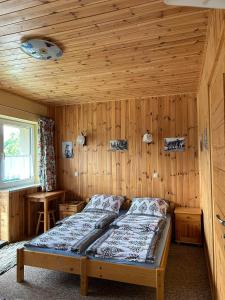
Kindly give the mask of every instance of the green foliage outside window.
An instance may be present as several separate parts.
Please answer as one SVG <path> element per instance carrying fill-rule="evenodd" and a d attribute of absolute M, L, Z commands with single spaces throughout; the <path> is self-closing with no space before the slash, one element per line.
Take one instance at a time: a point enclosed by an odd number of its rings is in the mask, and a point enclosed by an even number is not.
<path fill-rule="evenodd" d="M 6 156 L 15 156 L 20 154 L 20 145 L 19 132 L 17 133 L 11 133 L 9 137 L 4 143 L 4 152 Z"/>

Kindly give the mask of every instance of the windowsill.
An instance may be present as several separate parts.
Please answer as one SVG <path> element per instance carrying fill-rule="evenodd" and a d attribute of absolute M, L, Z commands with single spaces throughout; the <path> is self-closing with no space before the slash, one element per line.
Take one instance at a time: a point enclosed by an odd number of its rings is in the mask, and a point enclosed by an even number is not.
<path fill-rule="evenodd" d="M 33 184 L 29 185 L 19 186 L 16 187 L 2 188 L 1 187 L 0 192 L 3 191 L 8 191 L 12 192 L 15 191 L 19 191 L 31 188 L 40 187 L 40 184 Z"/>

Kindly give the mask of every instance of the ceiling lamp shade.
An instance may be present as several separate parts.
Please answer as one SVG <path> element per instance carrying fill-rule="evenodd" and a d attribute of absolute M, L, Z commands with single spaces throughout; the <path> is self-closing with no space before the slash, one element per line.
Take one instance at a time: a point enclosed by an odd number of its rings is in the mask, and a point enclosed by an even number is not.
<path fill-rule="evenodd" d="M 49 41 L 40 39 L 30 39 L 21 43 L 20 47 L 23 52 L 32 57 L 36 59 L 43 60 L 55 60 L 59 59 L 62 55 L 63 53 L 61 49 L 55 44 Z"/>
<path fill-rule="evenodd" d="M 206 8 L 210 8 L 225 9 L 225 0 L 164 0 L 165 3 L 169 5 L 184 6 L 201 7 Z"/>

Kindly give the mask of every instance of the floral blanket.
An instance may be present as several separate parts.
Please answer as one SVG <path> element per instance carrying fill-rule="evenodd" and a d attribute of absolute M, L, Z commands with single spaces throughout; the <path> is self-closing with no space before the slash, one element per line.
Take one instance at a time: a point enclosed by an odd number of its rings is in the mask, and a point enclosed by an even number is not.
<path fill-rule="evenodd" d="M 147 218 L 146 220 L 145 216 L 136 216 L 132 224 L 130 218 L 123 217 L 119 218 L 119 220 L 115 222 L 119 227 L 115 228 L 112 228 L 90 246 L 86 251 L 86 255 L 92 255 L 98 258 L 107 258 L 121 260 L 125 261 L 144 262 L 155 262 L 155 251 L 157 242 L 160 238 L 160 234 L 165 224 L 165 219 L 155 217 Z"/>
<path fill-rule="evenodd" d="M 85 213 L 78 213 L 68 218 L 63 220 L 56 226 L 45 233 L 35 238 L 29 242 L 24 245 L 27 247 L 33 247 L 54 249 L 58 250 L 73 251 L 79 253 L 83 252 L 93 241 L 100 237 L 103 232 L 103 229 L 96 229 L 96 226 L 102 224 L 102 220 L 106 224 L 112 221 L 112 214 L 108 213 L 95 213 L 87 212 Z"/>

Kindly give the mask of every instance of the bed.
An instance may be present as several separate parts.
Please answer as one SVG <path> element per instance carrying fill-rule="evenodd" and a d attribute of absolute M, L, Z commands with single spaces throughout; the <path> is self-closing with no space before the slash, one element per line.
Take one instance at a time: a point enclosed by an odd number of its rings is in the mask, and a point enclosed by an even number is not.
<path fill-rule="evenodd" d="M 91 255 L 87 252 L 88 260 L 87 258 L 86 263 L 85 270 L 83 276 L 83 282 L 85 282 L 85 287 L 88 288 L 88 278 L 91 277 L 117 281 L 133 284 L 156 288 L 156 296 L 157 300 L 161 300 L 164 299 L 164 278 L 167 261 L 168 253 L 172 235 L 172 218 L 174 207 L 173 203 L 169 203 L 169 214 L 167 214 L 166 223 L 161 233 L 161 236 L 157 244 L 156 249 L 157 254 L 153 263 L 129 262 L 122 259 L 117 259 L 103 258 L 99 257 L 97 258 Z"/>
<path fill-rule="evenodd" d="M 88 277 L 92 277 L 105 279 L 146 286 L 156 288 L 157 300 L 161 300 L 164 299 L 164 276 L 166 267 L 169 248 L 171 240 L 172 231 L 172 227 L 171 216 L 168 216 L 167 222 L 162 234 L 160 241 L 160 243 L 157 248 L 158 254 L 156 260 L 153 264 L 139 263 L 131 263 L 125 262 L 121 260 L 115 261 L 115 260 L 96 258 L 90 255 L 86 261 L 85 272 L 87 276 L 83 276 L 83 281 L 85 282 L 85 286 L 88 287 Z"/>
<path fill-rule="evenodd" d="M 60 249 L 51 249 L 40 247 L 26 247 L 22 249 L 18 249 L 17 256 L 17 281 L 21 283 L 24 279 L 24 265 L 43 268 L 65 272 L 80 275 L 80 291 L 81 295 L 87 295 L 88 289 L 88 278 L 92 277 L 118 281 L 150 287 L 156 288 L 157 292 L 157 300 L 163 299 L 164 295 L 164 277 L 170 243 L 172 232 L 172 226 L 171 217 L 168 217 L 166 224 L 162 232 L 162 237 L 158 246 L 158 254 L 154 263 L 148 265 L 141 263 L 125 263 L 121 261 L 116 262 L 109 259 L 96 258 L 89 255 L 87 256 L 84 252 L 93 241 L 93 237 L 81 251 L 71 251 L 71 249 L 65 251 Z M 107 225 L 105 228 L 98 228 L 100 236 L 105 233 Z M 127 200 L 123 207 L 127 208 L 131 205 L 131 200 Z M 170 202 L 170 213 L 173 213 L 173 204 Z M 96 240 L 99 236 L 95 236 Z"/>
<path fill-rule="evenodd" d="M 120 207 L 124 200 L 124 198 L 120 196 L 108 195 L 94 195 L 92 198 L 87 200 L 87 204 L 82 212 L 73 215 L 58 222 L 56 226 L 43 234 L 26 243 L 24 248 L 17 250 L 17 282 L 24 282 L 24 265 L 54 270 L 80 275 L 81 280 L 80 291 L 82 295 L 86 294 L 86 282 L 83 278 L 83 274 L 85 274 L 86 264 L 86 257 L 83 252 L 91 243 L 104 233 L 108 226 L 119 214 Z"/>

